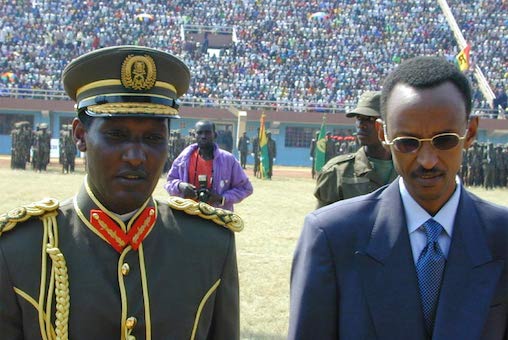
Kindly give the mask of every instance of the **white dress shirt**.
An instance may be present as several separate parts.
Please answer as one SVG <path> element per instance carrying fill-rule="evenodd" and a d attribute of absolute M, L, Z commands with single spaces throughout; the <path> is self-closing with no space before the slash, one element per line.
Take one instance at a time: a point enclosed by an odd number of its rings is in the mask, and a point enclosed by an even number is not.
<path fill-rule="evenodd" d="M 432 218 L 443 226 L 444 232 L 442 232 L 438 239 L 439 247 L 447 259 L 452 236 L 455 217 L 460 197 L 460 188 L 461 184 L 457 175 L 456 180 L 456 189 L 450 198 L 434 217 L 432 216 L 419 205 L 412 197 L 405 186 L 403 179 L 399 176 L 399 184 L 402 201 L 404 208 L 407 225 L 414 261 L 415 265 L 421 253 L 427 242 L 427 238 L 425 232 L 420 228 L 428 219 Z"/>

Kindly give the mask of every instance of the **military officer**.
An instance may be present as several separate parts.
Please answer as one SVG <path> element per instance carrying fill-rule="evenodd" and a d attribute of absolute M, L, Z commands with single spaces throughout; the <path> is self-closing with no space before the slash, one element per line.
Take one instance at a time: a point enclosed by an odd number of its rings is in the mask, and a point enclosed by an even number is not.
<path fill-rule="evenodd" d="M 378 138 L 375 126 L 375 120 L 380 117 L 380 91 L 369 91 L 362 94 L 355 109 L 347 113 L 346 117 L 356 117 L 357 136 L 362 146 L 357 152 L 337 156 L 331 159 L 323 166 L 322 170 L 318 175 L 314 195 L 318 199 L 317 207 L 319 208 L 337 201 L 342 200 L 369 193 L 386 184 L 391 182 L 397 175 L 392 162 L 390 152 L 384 148 Z"/>
<path fill-rule="evenodd" d="M 72 61 L 63 71 L 63 84 L 68 95 L 77 102 L 77 118 L 72 122 L 74 139 L 79 150 L 87 154 L 86 176 L 81 187 L 74 198 L 60 202 L 48 199 L 15 209 L 0 217 L 0 320 L 1 338 L 9 339 L 239 339 L 238 280 L 234 232 L 243 228 L 242 220 L 233 213 L 181 198 L 171 198 L 167 202 L 151 197 L 166 160 L 170 119 L 178 116 L 177 98 L 188 90 L 190 74 L 186 65 L 171 54 L 154 49 L 136 46 L 116 46 L 93 51 Z"/>

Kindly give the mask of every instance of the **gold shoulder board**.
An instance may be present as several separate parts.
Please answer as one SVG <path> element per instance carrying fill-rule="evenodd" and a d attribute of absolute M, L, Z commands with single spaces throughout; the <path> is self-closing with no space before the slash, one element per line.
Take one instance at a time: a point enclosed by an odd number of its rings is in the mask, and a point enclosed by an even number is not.
<path fill-rule="evenodd" d="M 59 207 L 59 201 L 55 199 L 51 198 L 44 198 L 46 199 L 13 209 L 6 213 L 0 215 L 0 237 L 1 234 L 14 228 L 18 223 L 23 222 L 31 218 L 36 216 L 40 217 L 45 216 L 51 213 L 56 214 L 56 211 Z"/>
<path fill-rule="evenodd" d="M 168 200 L 169 206 L 174 209 L 183 211 L 190 215 L 196 215 L 205 219 L 210 220 L 235 232 L 240 232 L 244 227 L 243 221 L 240 216 L 228 210 L 213 207 L 203 202 L 196 202 L 192 200 L 174 196 L 170 196 Z"/>

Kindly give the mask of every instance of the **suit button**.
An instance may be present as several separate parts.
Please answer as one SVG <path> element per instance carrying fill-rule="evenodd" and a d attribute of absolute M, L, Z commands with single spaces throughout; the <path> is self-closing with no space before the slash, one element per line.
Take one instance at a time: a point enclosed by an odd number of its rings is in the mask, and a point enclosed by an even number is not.
<path fill-rule="evenodd" d="M 121 273 L 125 276 L 129 274 L 130 270 L 130 265 L 129 267 L 128 263 L 124 263 L 121 268 Z"/>
<path fill-rule="evenodd" d="M 131 330 L 136 326 L 137 320 L 135 317 L 128 317 L 126 321 L 126 328 L 129 330 Z"/>

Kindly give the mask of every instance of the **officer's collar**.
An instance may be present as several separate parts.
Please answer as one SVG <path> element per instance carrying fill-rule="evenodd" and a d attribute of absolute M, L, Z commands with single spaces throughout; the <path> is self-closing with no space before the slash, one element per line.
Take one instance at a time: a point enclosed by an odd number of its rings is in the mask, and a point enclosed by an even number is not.
<path fill-rule="evenodd" d="M 152 197 L 146 200 L 140 208 L 136 211 L 124 222 L 120 216 L 108 210 L 96 197 L 88 184 L 86 175 L 81 189 L 74 198 L 74 208 L 81 221 L 93 232 L 103 240 L 108 243 L 120 253 L 129 246 L 136 250 L 152 229 L 157 218 L 157 209 L 156 204 Z"/>

